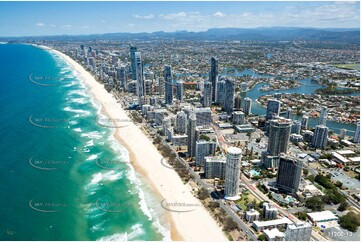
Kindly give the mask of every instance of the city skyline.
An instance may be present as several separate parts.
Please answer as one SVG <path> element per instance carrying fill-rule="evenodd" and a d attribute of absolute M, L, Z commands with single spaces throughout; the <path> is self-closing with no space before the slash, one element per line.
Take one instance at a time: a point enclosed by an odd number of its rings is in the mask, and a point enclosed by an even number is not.
<path fill-rule="evenodd" d="M 0 2 L 0 28 L 1 36 L 14 37 L 26 36 L 94 34 L 128 32 L 132 33 L 166 31 L 164 32 L 187 31 L 205 31 L 211 28 L 248 28 L 271 27 L 344 28 L 360 28 L 360 3 L 349 1 L 330 2 L 326 1 L 318 2 L 249 2 L 243 1 L 241 2 L 61 2 Z"/>

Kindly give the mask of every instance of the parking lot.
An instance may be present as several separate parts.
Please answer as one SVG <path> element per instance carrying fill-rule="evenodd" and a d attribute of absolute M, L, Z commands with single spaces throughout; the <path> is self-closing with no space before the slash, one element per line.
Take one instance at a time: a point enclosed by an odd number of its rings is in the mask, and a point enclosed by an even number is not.
<path fill-rule="evenodd" d="M 354 178 L 352 178 L 341 172 L 341 170 L 337 169 L 329 169 L 328 171 L 331 175 L 331 180 L 334 182 L 339 181 L 343 183 L 343 185 L 352 191 L 356 191 L 358 192 L 360 191 L 359 186 L 360 188 L 360 181 Z"/>

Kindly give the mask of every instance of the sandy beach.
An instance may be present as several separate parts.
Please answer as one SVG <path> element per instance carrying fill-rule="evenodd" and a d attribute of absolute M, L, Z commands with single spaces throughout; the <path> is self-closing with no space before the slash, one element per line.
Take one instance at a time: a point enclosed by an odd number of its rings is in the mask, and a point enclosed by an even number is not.
<path fill-rule="evenodd" d="M 72 67 L 79 73 L 81 78 L 89 88 L 93 96 L 102 106 L 102 111 L 110 120 L 128 120 L 124 126 L 115 129 L 114 137 L 128 150 L 131 162 L 134 168 L 139 174 L 143 175 L 152 187 L 160 196 L 159 206 L 164 208 L 168 215 L 168 219 L 171 225 L 171 240 L 202 241 L 224 241 L 228 240 L 217 223 L 208 212 L 201 204 L 199 200 L 192 195 L 190 186 L 184 184 L 178 175 L 175 171 L 162 165 L 161 160 L 163 158 L 151 141 L 141 130 L 138 126 L 131 122 L 125 111 L 112 95 L 105 90 L 102 84 L 98 83 L 90 73 L 85 70 L 82 66 L 68 56 L 56 50 L 49 49 L 48 47 L 42 46 L 41 48 L 52 51 L 63 58 Z"/>

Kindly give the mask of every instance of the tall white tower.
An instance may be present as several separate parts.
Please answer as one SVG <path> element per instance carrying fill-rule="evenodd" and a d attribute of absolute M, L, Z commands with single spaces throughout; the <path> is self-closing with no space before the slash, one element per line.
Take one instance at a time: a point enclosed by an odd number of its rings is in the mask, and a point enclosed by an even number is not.
<path fill-rule="evenodd" d="M 230 147 L 227 151 L 226 169 L 225 176 L 225 188 L 224 186 L 225 199 L 230 200 L 236 200 L 240 199 L 240 196 L 238 195 L 239 191 L 240 168 L 240 162 L 242 151 L 241 149 L 234 147 Z"/>

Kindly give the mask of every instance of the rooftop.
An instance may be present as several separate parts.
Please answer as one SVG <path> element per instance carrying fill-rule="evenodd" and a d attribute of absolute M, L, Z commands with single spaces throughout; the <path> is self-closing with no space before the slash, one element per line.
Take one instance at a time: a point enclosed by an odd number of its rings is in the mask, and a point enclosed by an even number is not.
<path fill-rule="evenodd" d="M 313 221 L 318 222 L 316 221 L 333 220 L 338 220 L 338 218 L 330 211 L 321 211 L 323 212 L 319 212 L 307 213 L 307 214 Z"/>
<path fill-rule="evenodd" d="M 275 226 L 283 224 L 293 224 L 293 222 L 289 219 L 286 217 L 282 217 L 284 218 L 274 220 L 264 221 L 254 221 L 253 223 L 258 227 L 262 227 Z"/>

